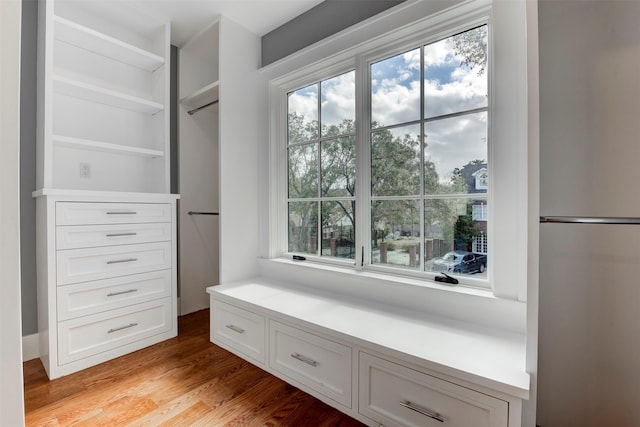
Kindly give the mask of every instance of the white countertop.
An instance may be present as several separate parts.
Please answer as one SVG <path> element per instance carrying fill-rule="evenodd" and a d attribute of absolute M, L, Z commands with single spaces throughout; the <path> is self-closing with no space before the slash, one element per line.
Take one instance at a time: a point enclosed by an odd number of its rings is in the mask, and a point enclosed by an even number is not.
<path fill-rule="evenodd" d="M 530 378 L 525 371 L 525 336 L 523 335 L 421 314 L 404 312 L 396 307 L 384 307 L 345 298 L 340 295 L 324 293 L 316 289 L 304 288 L 263 278 L 254 279 L 206 288 L 208 293 L 215 294 L 227 302 L 243 305 L 248 304 L 334 332 L 361 345 L 372 345 L 379 351 L 391 351 L 393 355 L 457 378 L 525 399 L 528 399 Z"/>

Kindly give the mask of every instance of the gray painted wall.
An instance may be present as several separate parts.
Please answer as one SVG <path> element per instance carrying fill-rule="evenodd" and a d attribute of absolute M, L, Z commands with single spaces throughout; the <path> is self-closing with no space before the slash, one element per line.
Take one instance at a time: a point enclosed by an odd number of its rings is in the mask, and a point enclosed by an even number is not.
<path fill-rule="evenodd" d="M 398 4 L 405 0 L 326 0 L 318 5 L 267 34 L 262 37 L 262 66 L 265 66 L 321 40 Z"/>
<path fill-rule="evenodd" d="M 36 87 L 37 29 L 37 20 L 38 2 L 34 0 L 22 0 L 21 69 L 20 96 L 20 170 L 21 250 L 21 288 L 22 310 L 22 336 L 29 335 L 36 333 L 38 329 L 37 320 L 37 290 L 36 286 L 35 233 L 35 200 L 30 194 L 35 190 L 36 182 L 36 107 L 37 100 Z"/>

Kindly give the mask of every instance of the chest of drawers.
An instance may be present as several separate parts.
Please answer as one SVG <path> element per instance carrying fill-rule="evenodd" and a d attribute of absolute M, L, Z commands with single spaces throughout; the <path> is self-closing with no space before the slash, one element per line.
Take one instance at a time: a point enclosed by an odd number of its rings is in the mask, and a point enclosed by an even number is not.
<path fill-rule="evenodd" d="M 122 196 L 92 198 L 57 194 L 38 198 L 39 211 L 48 213 L 38 219 L 39 258 L 38 285 L 39 327 L 41 359 L 50 378 L 56 378 L 131 352 L 177 335 L 176 260 L 176 239 L 175 196 L 152 195 L 146 200 L 138 194 L 133 202 Z"/>

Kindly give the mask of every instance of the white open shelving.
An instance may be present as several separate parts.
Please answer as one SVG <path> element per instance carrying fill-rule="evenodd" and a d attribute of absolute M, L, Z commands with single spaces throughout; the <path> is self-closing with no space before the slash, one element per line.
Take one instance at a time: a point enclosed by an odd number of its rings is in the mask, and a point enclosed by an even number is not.
<path fill-rule="evenodd" d="M 165 59 L 160 56 L 89 28 L 59 16 L 54 16 L 54 32 L 55 38 L 62 41 L 83 49 L 91 51 L 123 63 L 129 64 L 148 71 L 153 71 L 165 63 Z"/>
<path fill-rule="evenodd" d="M 164 105 L 155 101 L 138 97 L 133 95 L 99 86 L 78 80 L 54 74 L 53 79 L 55 92 L 89 101 L 142 113 L 152 114 L 156 114 L 164 109 Z"/>
<path fill-rule="evenodd" d="M 48 189 L 87 190 L 115 192 L 170 193 L 169 122 L 170 104 L 170 23 L 165 19 L 152 16 L 128 4 L 117 2 L 81 2 L 74 0 L 48 0 L 39 11 L 39 41 L 43 54 L 38 64 L 40 109 L 39 114 L 38 166 L 37 187 Z M 80 165 L 92 173 L 80 174 Z"/>
<path fill-rule="evenodd" d="M 52 143 L 56 146 L 80 149 L 117 154 L 131 155 L 151 158 L 162 157 L 166 154 L 162 151 L 136 147 L 128 145 L 116 144 L 106 142 L 56 135 L 52 135 Z"/>

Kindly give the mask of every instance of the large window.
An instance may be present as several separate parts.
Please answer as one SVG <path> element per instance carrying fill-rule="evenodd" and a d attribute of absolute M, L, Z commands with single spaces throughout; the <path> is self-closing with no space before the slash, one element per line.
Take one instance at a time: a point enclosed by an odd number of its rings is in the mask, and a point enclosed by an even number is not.
<path fill-rule="evenodd" d="M 379 26 L 371 24 L 309 48 L 263 71 L 269 102 L 269 194 L 264 197 L 269 209 L 265 224 L 264 254 L 270 259 L 300 255 L 307 259 L 292 271 L 308 268 L 319 284 L 348 269 L 359 273 L 342 275 L 341 283 L 357 285 L 363 280 L 382 285 L 393 283 L 431 287 L 430 281 L 444 273 L 455 276 L 462 285 L 491 288 L 495 297 L 524 300 L 526 292 L 529 224 L 529 186 L 527 52 L 524 2 L 457 1 L 442 2 L 409 2 Z M 286 263 L 271 263 L 268 268 L 287 270 Z M 396 17 L 407 25 L 397 27 Z"/>
<path fill-rule="evenodd" d="M 489 256 L 487 243 L 488 163 L 488 73 L 487 48 L 488 28 L 485 24 L 406 50 L 366 62 L 366 75 L 368 97 L 359 100 L 366 108 L 366 132 L 357 133 L 356 124 L 356 69 L 287 92 L 287 230 L 288 252 L 327 258 L 354 260 L 361 255 L 360 265 L 408 272 L 444 272 L 460 275 L 476 275 L 485 279 Z M 368 224 L 356 224 L 358 209 L 365 209 Z M 356 191 L 367 194 L 366 206 L 357 205 Z M 357 162 L 356 153 L 369 159 L 365 162 Z M 482 206 L 484 215 L 477 217 L 477 206 Z M 356 141 L 356 134 L 367 136 Z M 464 256 L 475 253 L 476 257 Z"/>

